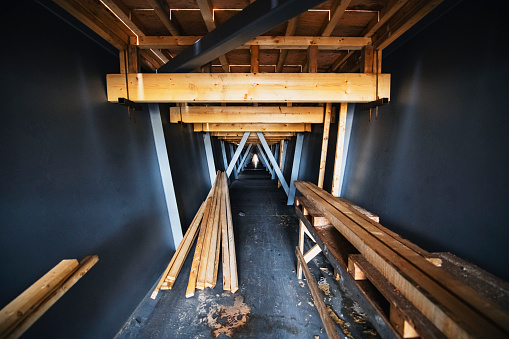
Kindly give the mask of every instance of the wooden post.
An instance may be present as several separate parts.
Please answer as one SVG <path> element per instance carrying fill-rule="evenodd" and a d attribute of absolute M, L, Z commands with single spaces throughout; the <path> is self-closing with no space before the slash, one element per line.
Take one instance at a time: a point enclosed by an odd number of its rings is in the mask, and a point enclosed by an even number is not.
<path fill-rule="evenodd" d="M 375 65 L 374 50 L 373 46 L 369 45 L 371 46 L 365 46 L 361 51 L 361 58 L 360 69 L 361 73 L 374 73 L 375 71 Z"/>
<path fill-rule="evenodd" d="M 307 51 L 308 63 L 308 72 L 311 73 L 316 73 L 318 72 L 317 63 L 318 50 L 318 46 L 316 45 L 313 45 L 309 46 Z"/>
<path fill-rule="evenodd" d="M 128 59 L 127 54 L 127 50 L 121 50 L 120 49 L 119 54 L 120 73 L 121 74 L 126 74 L 127 72 L 127 61 Z"/>
<path fill-rule="evenodd" d="M 329 134 L 331 117 L 332 105 L 331 103 L 327 103 L 325 108 L 325 112 L 323 130 L 322 150 L 321 151 L 320 165 L 318 181 L 318 187 L 323 188 L 324 177 L 326 164 L 327 153 Z"/>
<path fill-rule="evenodd" d="M 140 71 L 140 64 L 138 47 L 134 45 L 129 45 L 128 48 L 128 73 L 139 73 Z"/>
<path fill-rule="evenodd" d="M 335 157 L 333 178 L 332 189 L 331 193 L 336 197 L 340 195 L 340 181 L 341 173 L 343 158 L 343 153 L 345 133 L 346 120 L 347 110 L 347 103 L 341 103 L 338 121 L 338 129 L 336 150 Z"/>
<path fill-rule="evenodd" d="M 398 332 L 399 332 L 402 338 L 416 338 L 420 336 L 415 330 L 409 322 L 405 320 L 400 310 L 395 307 L 391 303 L 390 310 L 390 321 Z"/>
<path fill-rule="evenodd" d="M 305 226 L 301 220 L 299 218 L 299 239 L 298 246 L 299 250 L 303 255 L 304 253 L 304 232 Z M 299 264 L 299 261 L 297 264 L 297 273 L 298 279 L 302 279 L 302 265 Z"/>
<path fill-rule="evenodd" d="M 254 45 L 252 46 L 251 47 L 251 73 L 258 73 L 259 71 L 259 47 L 258 45 Z"/>

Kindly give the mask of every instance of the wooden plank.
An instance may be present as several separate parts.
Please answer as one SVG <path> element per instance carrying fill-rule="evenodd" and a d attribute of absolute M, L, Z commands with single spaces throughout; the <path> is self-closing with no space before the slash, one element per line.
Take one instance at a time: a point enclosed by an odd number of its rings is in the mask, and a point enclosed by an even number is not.
<path fill-rule="evenodd" d="M 367 31 L 362 34 L 361 36 L 370 37 L 383 25 L 409 1 L 407 0 L 391 0 L 382 10 L 380 14 L 380 18 L 375 18 L 378 20 L 374 20 L 373 24 L 369 25 Z"/>
<path fill-rule="evenodd" d="M 320 253 L 321 253 L 321 249 L 316 243 L 312 248 L 305 253 L 303 257 L 304 257 L 305 262 L 308 263 Z"/>
<path fill-rule="evenodd" d="M 259 56 L 260 46 L 256 45 L 252 45 L 254 46 L 251 46 L 251 73 L 258 73 L 259 71 Z"/>
<path fill-rule="evenodd" d="M 204 213 L 205 207 L 205 202 L 203 202 L 187 231 L 183 240 L 179 246 L 179 250 L 176 253 L 176 258 L 167 276 L 167 280 L 171 282 L 175 281 L 194 242 L 198 233 L 198 230 Z"/>
<path fill-rule="evenodd" d="M 332 14 L 330 20 L 324 23 L 323 27 L 321 30 L 321 35 L 325 37 L 326 36 L 330 36 L 344 14 L 351 1 L 352 0 L 334 0 L 331 5 L 331 10 Z"/>
<path fill-rule="evenodd" d="M 270 73 L 231 73 L 227 74 L 187 73 L 139 73 L 137 74 L 128 74 L 129 99 L 136 102 L 193 102 L 197 103 L 226 102 L 244 103 L 249 102 L 277 103 L 288 102 L 314 103 L 329 102 L 368 102 L 376 100 L 376 89 L 378 77 L 378 97 L 390 98 L 390 74 L 370 74 L 348 73 L 323 73 L 299 74 L 288 73 L 284 74 Z M 122 74 L 108 74 L 107 79 L 107 87 L 108 101 L 117 102 L 119 98 L 127 98 L 126 83 L 126 76 Z"/>
<path fill-rule="evenodd" d="M 194 123 L 194 132 L 241 132 L 252 131 L 273 132 L 311 132 L 311 124 L 267 124 L 202 124 L 198 124 Z"/>
<path fill-rule="evenodd" d="M 229 258 L 230 270 L 231 284 L 230 291 L 234 293 L 238 290 L 238 286 L 239 286 L 237 270 L 236 253 L 234 235 L 233 228 L 232 215 L 230 201 L 229 191 L 230 190 L 226 189 L 226 206 L 227 218 L 228 238 Z"/>
<path fill-rule="evenodd" d="M 180 35 L 180 31 L 179 27 L 172 22 L 169 17 L 168 14 L 170 11 L 165 1 L 160 2 L 157 0 L 147 0 L 148 5 L 153 8 L 155 13 L 159 18 L 163 24 L 174 37 Z"/>
<path fill-rule="evenodd" d="M 143 36 L 145 35 L 143 26 L 132 13 L 122 1 L 118 0 L 100 0 L 103 4 L 123 22 L 133 33 L 137 36 Z"/>
<path fill-rule="evenodd" d="M 231 291 L 231 278 L 230 261 L 229 246 L 228 231 L 227 210 L 226 203 L 227 205 L 226 196 L 227 198 L 226 190 L 228 190 L 227 184 L 227 180 L 223 178 L 223 195 L 221 198 L 221 224 L 222 246 L 222 252 L 223 286 L 223 290 Z M 221 176 L 225 176 L 224 171 Z"/>
<path fill-rule="evenodd" d="M 390 318 L 391 322 L 398 331 L 403 338 L 416 338 L 421 337 L 404 317 L 400 310 L 395 307 L 391 304 L 390 313 Z"/>
<path fill-rule="evenodd" d="M 97 263 L 99 259 L 97 255 L 84 258 L 80 263 L 79 266 L 75 267 L 71 274 L 59 283 L 46 297 L 27 317 L 7 334 L 5 338 L 18 338 L 32 325 L 58 300 L 80 279 Z"/>
<path fill-rule="evenodd" d="M 218 241 L 218 232 L 220 232 L 220 225 L 221 203 L 221 197 L 223 193 L 222 176 L 218 170 L 218 174 L 216 174 L 217 186 L 217 190 L 215 194 L 216 205 L 213 222 L 212 223 L 212 231 L 210 241 L 210 245 L 207 264 L 206 268 L 205 283 L 205 287 L 211 287 L 215 286 L 214 275 L 214 269 L 218 261 L 216 259 L 216 253 L 219 246 Z"/>
<path fill-rule="evenodd" d="M 398 315 L 414 328 L 418 329 L 419 334 L 423 338 L 445 338 L 445 336 L 405 298 L 397 290 L 383 275 L 360 255 L 350 255 L 349 257 L 362 272 L 384 297 L 390 303 L 391 307 L 390 319 L 393 324 L 393 309 L 397 310 L 400 314 Z M 401 335 L 401 327 L 397 328 L 395 328 Z"/>
<path fill-rule="evenodd" d="M 203 250 L 204 240 L 208 223 L 209 215 L 211 214 L 212 202 L 212 197 L 215 191 L 216 185 L 213 185 L 206 200 L 204 215 L 201 222 L 200 232 L 199 233 L 196 246 L 191 268 L 189 280 L 186 292 L 186 298 L 193 296 L 196 288 L 197 281 L 197 277 L 201 259 L 201 255 Z"/>
<path fill-rule="evenodd" d="M 361 253 L 376 268 L 411 302 L 447 336 L 454 337 L 486 336 L 491 337 L 507 336 L 509 332 L 509 315 L 491 302 L 469 287 L 455 279 L 444 271 L 430 263 L 423 257 L 392 238 L 385 235 L 372 225 L 373 221 L 365 220 L 349 210 L 347 206 L 337 201 L 334 197 L 310 183 L 296 182 L 296 187 L 325 215 L 331 222 Z"/>
<path fill-rule="evenodd" d="M 242 45 L 237 49 L 249 49 L 254 46 L 258 46 L 261 50 L 276 50 L 280 49 L 289 50 L 301 50 L 306 49 L 310 46 L 317 46 L 319 50 L 335 51 L 350 50 L 361 50 L 363 47 L 371 44 L 371 38 L 367 37 L 328 37 L 306 36 L 259 36 Z M 134 37 L 130 37 L 130 43 L 137 46 L 141 49 L 170 49 L 176 47 L 188 46 L 193 44 L 202 37 L 200 36 L 139 36 L 138 38 Z"/>
<path fill-rule="evenodd" d="M 236 137 L 240 138 L 242 137 L 244 133 L 242 132 L 210 132 L 211 136 L 214 136 L 219 138 L 222 137 Z M 263 134 L 268 138 L 275 137 L 286 137 L 291 138 L 289 137 L 295 136 L 295 132 L 267 132 Z"/>
<path fill-rule="evenodd" d="M 295 251 L 298 261 L 299 265 L 302 267 L 306 281 L 311 292 L 315 306 L 316 306 L 321 319 L 326 331 L 328 337 L 340 339 L 333 322 L 329 315 L 320 292 L 319 291 L 317 284 L 308 267 L 303 256 L 298 247 L 297 246 Z"/>
<path fill-rule="evenodd" d="M 306 216 L 309 221 L 314 227 L 318 227 L 331 225 L 327 218 L 326 218 L 308 201 L 306 197 L 302 196 L 296 197 L 296 202 L 300 207 L 304 216 Z"/>
<path fill-rule="evenodd" d="M 341 173 L 343 157 L 343 153 L 345 133 L 346 122 L 347 110 L 347 103 L 341 103 L 338 121 L 338 128 L 336 148 L 335 157 L 333 177 L 332 188 L 332 195 L 336 196 L 336 197 L 340 195 L 340 185 Z"/>
<path fill-rule="evenodd" d="M 321 152 L 320 163 L 319 173 L 318 180 L 318 187 L 323 188 L 323 185 L 325 172 L 327 153 L 329 136 L 330 124 L 331 119 L 332 105 L 331 103 L 327 103 L 325 109 L 323 127 L 323 135 Z"/>
<path fill-rule="evenodd" d="M 73 259 L 71 260 L 63 260 L 7 305 L 0 311 L 0 337 L 6 335 L 16 327 L 25 317 L 36 309 L 40 303 L 60 285 L 64 281 L 70 276 L 79 265 L 77 260 Z"/>
<path fill-rule="evenodd" d="M 323 108 L 319 107 L 298 107 L 276 106 L 188 106 L 184 107 L 170 107 L 170 123 L 227 123 L 231 124 L 260 123 L 322 123 L 324 118 L 323 115 Z"/>
<path fill-rule="evenodd" d="M 336 199 L 343 202 L 353 209 L 362 214 L 368 218 L 378 223 L 379 223 L 379 217 L 363 208 L 346 199 L 341 197 L 337 197 Z M 392 234 L 396 235 L 398 234 L 394 233 Z"/>

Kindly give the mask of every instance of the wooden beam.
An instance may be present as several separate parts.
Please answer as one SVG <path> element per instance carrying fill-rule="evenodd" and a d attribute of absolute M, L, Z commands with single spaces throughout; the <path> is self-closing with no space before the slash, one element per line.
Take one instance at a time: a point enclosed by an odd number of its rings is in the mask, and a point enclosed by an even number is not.
<path fill-rule="evenodd" d="M 128 73 L 138 73 L 140 70 L 140 64 L 138 47 L 131 45 L 129 45 L 127 50 L 128 54 L 128 61 L 127 59 L 128 65 Z"/>
<path fill-rule="evenodd" d="M 122 74 L 113 74 L 107 75 L 107 87 L 108 101 L 117 102 L 119 98 L 126 98 L 135 102 L 193 102 L 197 103 L 224 102 L 250 103 L 255 102 L 273 103 L 292 102 L 314 103 L 331 102 L 351 102 L 358 103 L 374 101 L 377 93 L 376 88 L 378 82 L 378 97 L 390 98 L 390 74 L 384 74 L 332 74 L 325 73 L 307 74 L 297 74 L 251 73 L 210 74 L 198 73 L 184 74 L 178 73 L 170 74 L 166 73 L 148 74 L 127 74 L 129 98 L 126 89 L 126 76 Z"/>
<path fill-rule="evenodd" d="M 163 24 L 174 37 L 180 35 L 180 31 L 179 27 L 172 22 L 167 14 L 170 12 L 166 1 L 159 2 L 158 0 L 146 0 L 149 6 L 154 9 L 155 13 L 160 19 Z"/>
<path fill-rule="evenodd" d="M 365 46 L 361 51 L 361 56 L 360 69 L 361 73 L 375 73 L 376 70 L 374 54 L 374 50 L 373 46 Z"/>
<path fill-rule="evenodd" d="M 323 108 L 319 107 L 298 107 L 276 106 L 263 106 L 259 107 L 249 106 L 187 106 L 185 107 L 170 107 L 170 123 L 177 123 L 181 122 L 186 123 L 323 123 Z"/>
<path fill-rule="evenodd" d="M 127 34 L 123 34 L 117 35 L 115 27 L 109 23 L 105 24 L 94 15 L 90 10 L 94 11 L 95 9 L 100 10 L 98 6 L 89 9 L 81 4 L 79 1 L 71 0 L 53 0 L 56 3 L 104 39 L 118 49 L 122 50 L 127 48 L 128 38 Z M 106 8 L 102 9 L 106 11 Z"/>
<path fill-rule="evenodd" d="M 336 148 L 335 157 L 333 177 L 332 188 L 331 195 L 338 197 L 340 194 L 341 171 L 342 167 L 344 142 L 346 122 L 347 110 L 347 103 L 341 103 L 338 121 L 338 128 Z"/>
<path fill-rule="evenodd" d="M 323 188 L 324 177 L 325 171 L 327 154 L 329 135 L 331 117 L 332 109 L 332 104 L 327 102 L 325 109 L 324 118 L 322 146 L 321 153 L 319 173 L 318 182 L 318 187 Z"/>
<path fill-rule="evenodd" d="M 349 5 L 352 0 L 334 0 L 331 6 L 331 12 L 332 12 L 331 16 L 330 21 L 324 23 L 323 27 L 321 30 L 321 36 L 330 36 L 333 31 Z"/>
<path fill-rule="evenodd" d="M 211 136 L 220 137 L 237 137 L 241 138 L 244 134 L 241 132 L 213 132 L 212 131 Z M 295 135 L 295 133 L 293 132 L 267 132 L 263 135 L 270 138 L 271 137 L 291 137 Z"/>
<path fill-rule="evenodd" d="M 311 124 L 253 124 L 198 124 L 194 123 L 194 132 L 240 132 L 251 131 L 274 132 L 311 132 Z"/>
<path fill-rule="evenodd" d="M 372 37 L 374 33 L 392 17 L 396 13 L 409 1 L 407 0 L 390 0 L 388 4 L 383 8 L 380 14 L 380 18 L 374 18 L 373 23 L 368 26 L 366 31 L 361 36 L 368 37 Z"/>
<path fill-rule="evenodd" d="M 338 339 L 340 338 L 333 322 L 326 307 L 321 294 L 318 288 L 317 284 L 308 267 L 303 256 L 298 247 L 297 246 L 295 251 L 297 258 L 298 266 L 302 267 L 307 283 L 312 295 L 314 304 L 317 308 L 319 314 L 326 331 L 328 338 L 334 339 Z"/>
<path fill-rule="evenodd" d="M 237 49 L 249 49 L 253 46 L 259 46 L 260 49 L 267 50 L 284 49 L 299 50 L 306 49 L 310 46 L 317 46 L 319 50 L 341 51 L 342 50 L 359 50 L 366 46 L 371 45 L 371 38 L 363 37 L 327 37 L 305 36 L 259 36 L 238 47 Z M 139 36 L 138 38 L 134 37 L 130 37 L 130 43 L 137 46 L 141 49 L 165 49 L 192 45 L 202 36 Z"/>
<path fill-rule="evenodd" d="M 297 16 L 288 21 L 286 29 L 285 34 L 286 37 L 293 36 L 295 33 L 299 16 Z M 280 51 L 276 67 L 276 73 L 281 73 L 288 53 L 288 50 L 284 49 Z"/>
<path fill-rule="evenodd" d="M 297 188 L 367 260 L 371 264 L 380 272 L 417 308 L 436 326 L 448 337 L 454 338 L 465 337 L 507 337 L 509 333 L 509 314 L 468 286 L 456 279 L 444 270 L 434 265 L 394 238 L 387 237 L 375 226 L 375 222 L 351 211 L 346 204 L 339 202 L 331 195 L 311 183 L 295 182 Z"/>
<path fill-rule="evenodd" d="M 307 50 L 308 70 L 309 73 L 317 73 L 318 71 L 318 60 L 317 62 L 318 54 L 318 47 L 314 45 L 310 46 L 309 46 Z"/>
<path fill-rule="evenodd" d="M 144 36 L 144 30 L 142 25 L 133 14 L 122 1 L 118 0 L 101 0 L 101 2 L 125 24 L 133 33 L 139 36 Z"/>

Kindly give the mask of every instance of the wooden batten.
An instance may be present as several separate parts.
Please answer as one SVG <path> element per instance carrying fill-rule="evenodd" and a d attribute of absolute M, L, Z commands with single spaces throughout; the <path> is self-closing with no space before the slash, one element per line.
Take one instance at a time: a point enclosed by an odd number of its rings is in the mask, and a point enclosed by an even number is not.
<path fill-rule="evenodd" d="M 286 124 L 248 124 L 208 123 L 204 124 L 198 123 L 194 123 L 194 132 L 247 132 L 258 132 L 256 131 L 265 132 L 311 132 L 311 124 L 307 124 L 303 123 L 299 124 L 290 123 Z"/>
<path fill-rule="evenodd" d="M 108 101 L 117 102 L 119 98 L 126 98 L 135 102 L 182 102 L 209 103 L 214 102 L 249 103 L 257 102 L 264 103 L 274 103 L 295 102 L 299 103 L 346 102 L 362 103 L 376 100 L 377 88 L 379 97 L 390 98 L 390 74 L 330 73 L 314 73 L 306 74 L 288 73 L 284 74 L 270 73 L 239 73 L 219 74 L 189 73 L 185 74 L 177 73 L 140 73 L 127 75 L 127 85 L 125 74 L 107 74 L 107 89 Z"/>

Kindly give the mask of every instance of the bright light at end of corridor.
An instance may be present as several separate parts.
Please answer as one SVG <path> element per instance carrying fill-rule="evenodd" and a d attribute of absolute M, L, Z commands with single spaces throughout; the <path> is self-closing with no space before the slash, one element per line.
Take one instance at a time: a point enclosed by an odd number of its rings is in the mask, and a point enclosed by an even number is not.
<path fill-rule="evenodd" d="M 257 155 L 255 153 L 252 160 L 253 164 L 254 162 L 254 166 L 256 169 L 259 161 L 259 160 Z"/>

